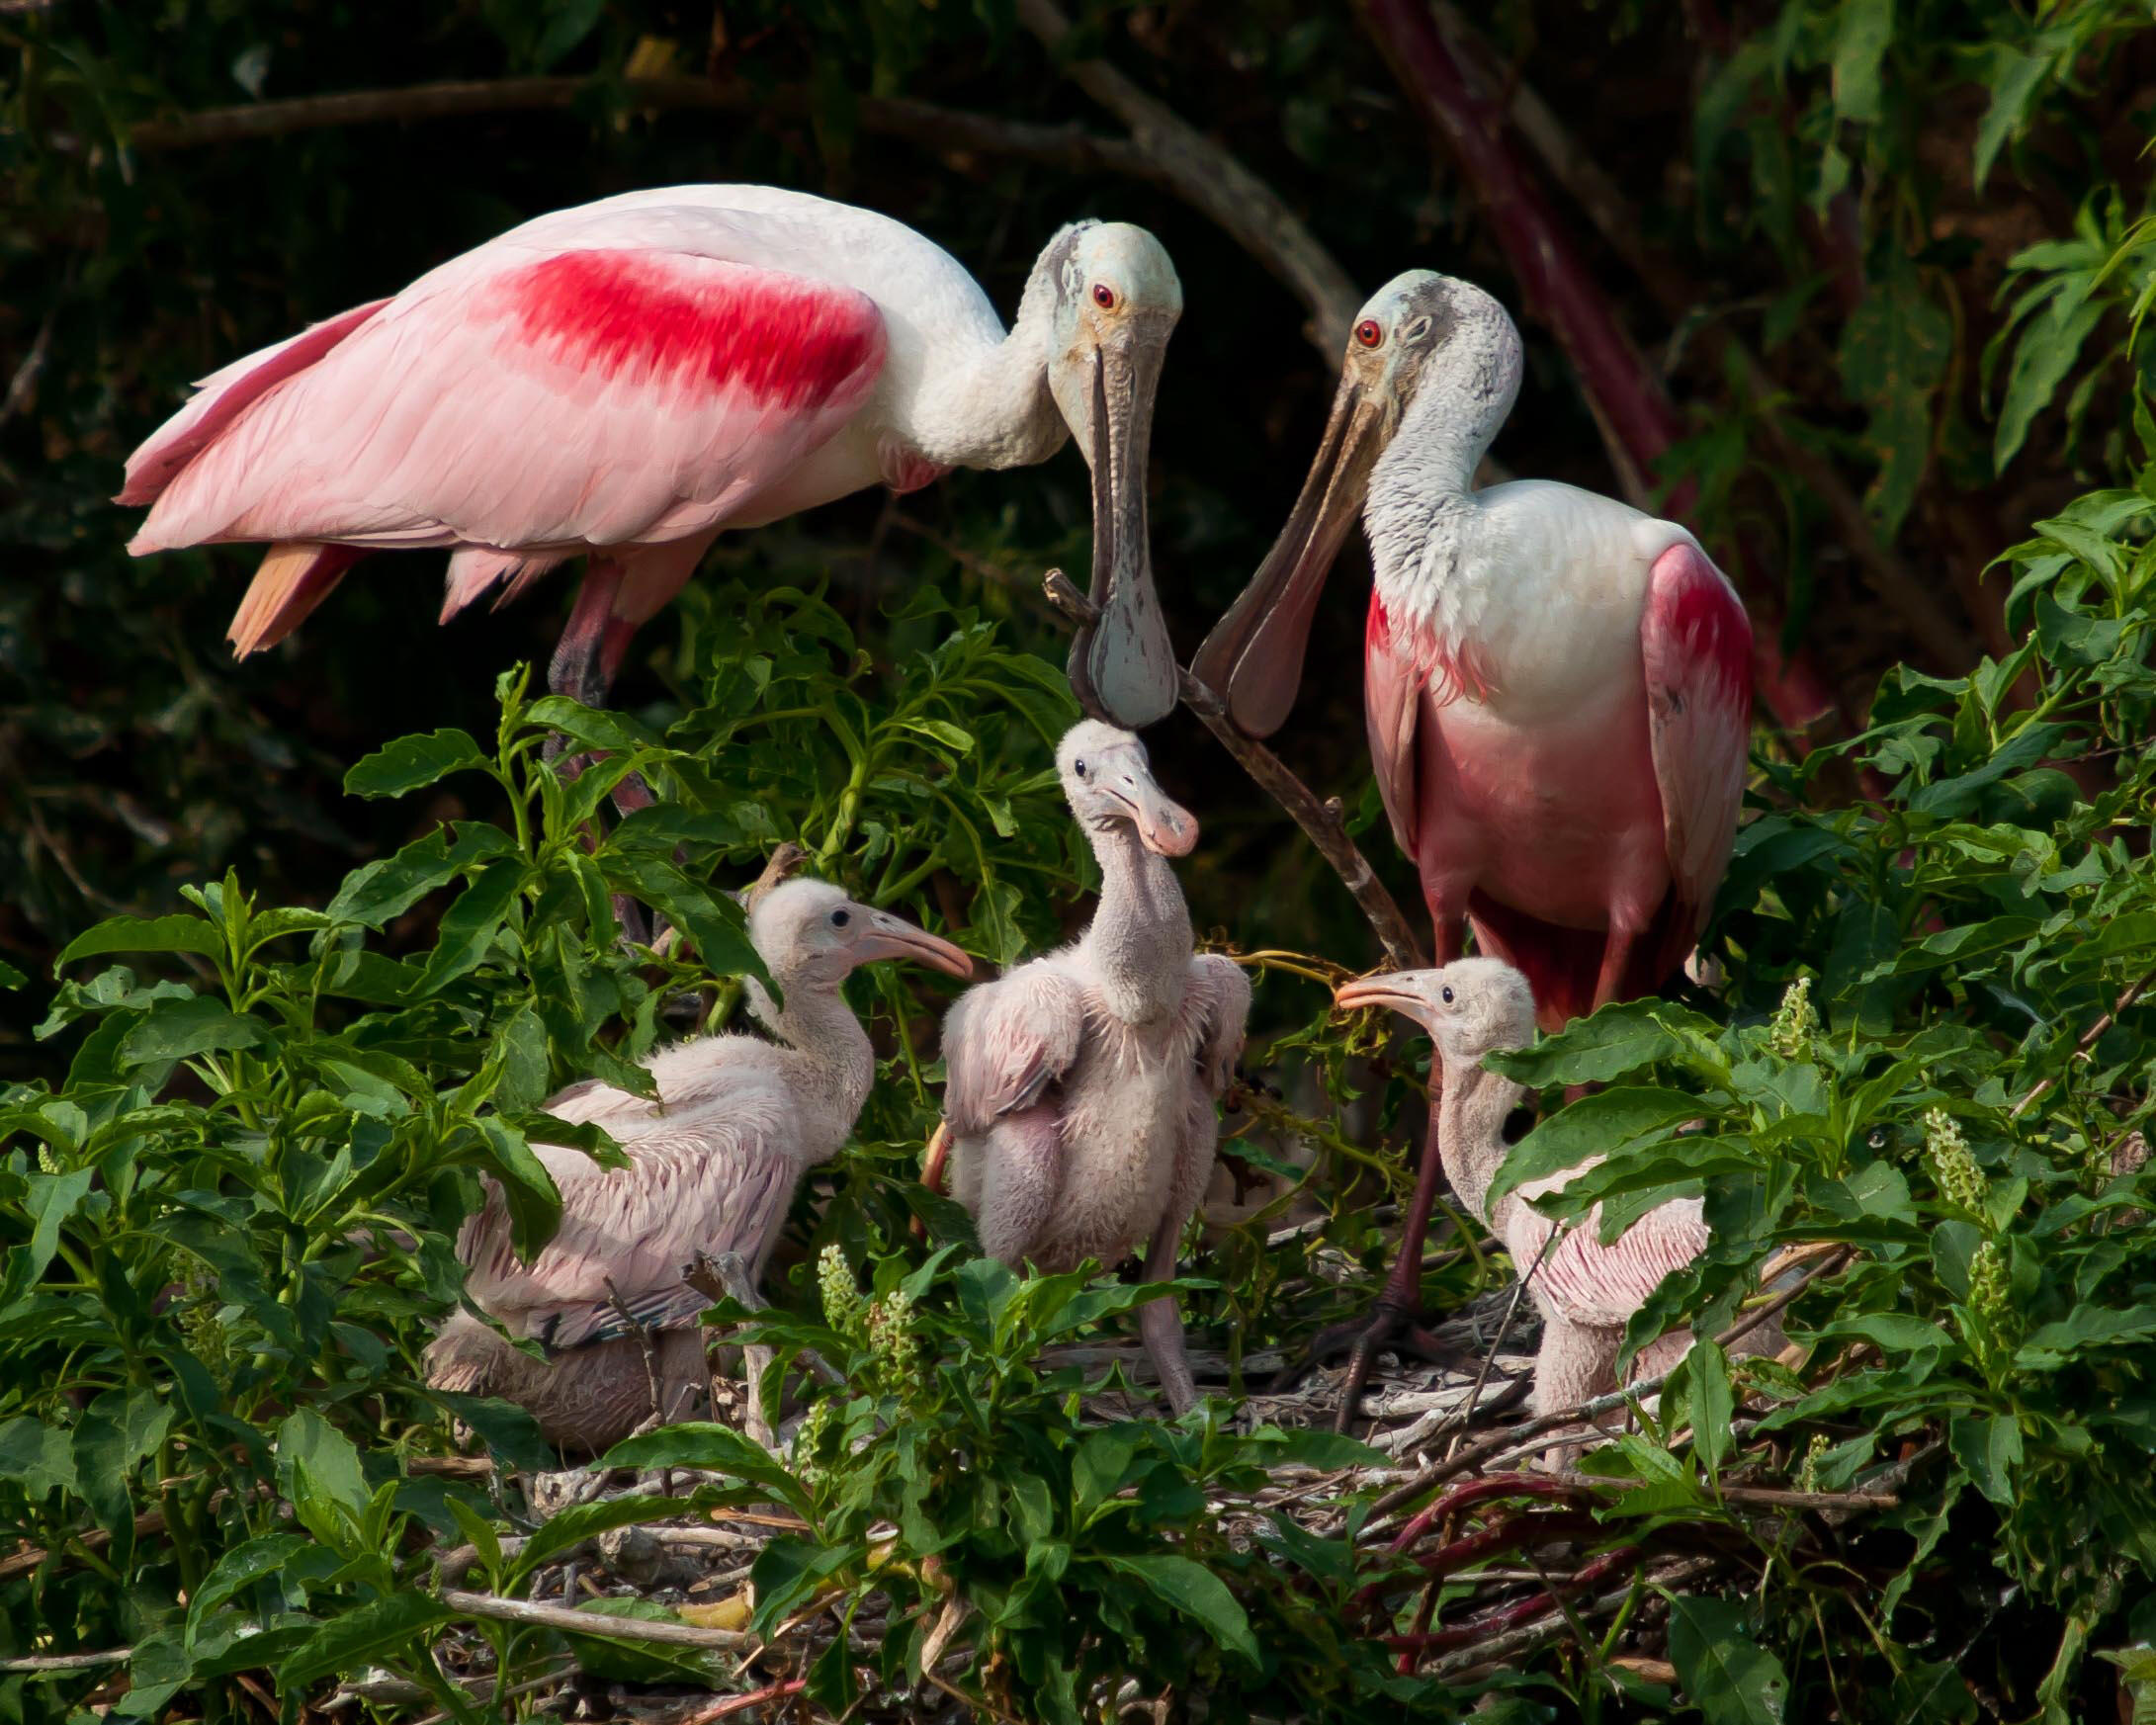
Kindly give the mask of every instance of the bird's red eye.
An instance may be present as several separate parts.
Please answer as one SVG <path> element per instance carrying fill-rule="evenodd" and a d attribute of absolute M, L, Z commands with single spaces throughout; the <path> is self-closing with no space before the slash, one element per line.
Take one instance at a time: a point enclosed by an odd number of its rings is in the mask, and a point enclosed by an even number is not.
<path fill-rule="evenodd" d="M 1382 331 L 1378 323 L 1372 319 L 1365 319 L 1356 325 L 1353 332 L 1355 340 L 1361 345 L 1367 348 L 1373 348 L 1379 345 L 1382 339 Z"/>
<path fill-rule="evenodd" d="M 1114 290 L 1102 282 L 1093 286 L 1091 292 L 1093 302 L 1103 309 L 1114 309 L 1118 302 Z"/>

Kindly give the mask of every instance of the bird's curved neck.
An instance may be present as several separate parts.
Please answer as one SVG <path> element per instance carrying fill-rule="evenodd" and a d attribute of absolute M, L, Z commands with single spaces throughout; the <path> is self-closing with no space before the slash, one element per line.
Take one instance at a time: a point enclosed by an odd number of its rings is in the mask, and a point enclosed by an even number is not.
<path fill-rule="evenodd" d="M 1425 544 L 1435 518 L 1459 511 L 1472 500 L 1473 473 L 1511 410 L 1519 388 L 1523 358 L 1519 337 L 1509 318 L 1494 306 L 1464 320 L 1427 362 L 1428 370 L 1405 411 L 1396 434 L 1372 472 L 1364 518 L 1380 571 Z"/>
<path fill-rule="evenodd" d="M 1102 872 L 1102 888 L 1095 915 L 1081 943 L 1092 961 L 1108 1008 L 1127 1022 L 1145 1024 L 1176 1011 L 1192 951 L 1192 933 L 1187 906 L 1168 862 L 1144 846 L 1126 821 L 1092 833 L 1093 848 Z"/>
<path fill-rule="evenodd" d="M 1446 1175 L 1456 1194 L 1485 1226 L 1490 1226 L 1487 1201 L 1489 1188 L 1506 1155 L 1505 1124 L 1523 1091 L 1516 1082 L 1468 1062 L 1446 1059 L 1442 1067 L 1442 1091 L 1438 1111 L 1439 1150 Z"/>
<path fill-rule="evenodd" d="M 774 1008 L 767 993 L 752 980 L 748 985 L 749 1009 L 777 1040 L 782 1063 L 788 1068 L 789 1086 L 802 1110 L 805 1154 L 810 1162 L 822 1162 L 837 1154 L 850 1134 L 874 1081 L 875 1058 L 870 1038 L 838 988 L 781 975 L 776 978 L 785 995 L 784 1010 Z"/>
<path fill-rule="evenodd" d="M 1033 465 L 1055 454 L 1070 434 L 1049 388 L 1049 357 L 1054 330 L 1060 261 L 1053 243 L 1033 268 L 1011 328 L 1000 342 L 970 347 L 969 356 L 943 368 L 927 380 L 914 413 L 910 439 L 924 458 L 937 465 L 994 470 Z"/>

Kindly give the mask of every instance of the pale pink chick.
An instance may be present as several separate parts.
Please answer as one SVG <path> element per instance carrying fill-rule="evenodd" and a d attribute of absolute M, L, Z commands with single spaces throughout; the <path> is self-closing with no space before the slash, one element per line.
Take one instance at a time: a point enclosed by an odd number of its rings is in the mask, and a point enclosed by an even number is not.
<path fill-rule="evenodd" d="M 1561 1411 L 1616 1388 L 1615 1366 L 1626 1323 L 1670 1274 L 1690 1264 L 1710 1243 L 1698 1198 L 1672 1200 L 1645 1214 L 1610 1246 L 1599 1243 L 1601 1211 L 1598 1203 L 1549 1247 L 1558 1225 L 1532 1207 L 1531 1199 L 1558 1190 L 1604 1159 L 1595 1156 L 1556 1175 L 1524 1183 L 1490 1207 L 1488 1191 L 1508 1150 L 1504 1125 L 1524 1094 L 1517 1083 L 1482 1066 L 1486 1054 L 1525 1047 L 1535 1034 L 1535 1005 L 1525 977 L 1495 958 L 1467 958 L 1433 970 L 1392 973 L 1350 982 L 1337 992 L 1341 1008 L 1381 1007 L 1400 1012 L 1429 1032 L 1440 1066 L 1442 1092 L 1433 1132 L 1446 1177 L 1462 1203 L 1502 1241 L 1543 1318 L 1543 1335 L 1535 1365 L 1532 1405 L 1537 1415 Z M 1660 1375 L 1690 1349 L 1693 1333 L 1680 1328 L 1641 1349 L 1632 1363 L 1633 1379 Z M 1743 1353 L 1776 1353 L 1784 1343 L 1780 1329 L 1770 1321 L 1752 1331 L 1736 1347 Z"/>
<path fill-rule="evenodd" d="M 1103 885 L 1093 920 L 1079 940 L 965 992 L 946 1016 L 943 1036 L 955 1196 L 976 1218 L 983 1251 L 1009 1264 L 1062 1272 L 1090 1256 L 1112 1266 L 1143 1246 L 1148 1280 L 1172 1278 L 1180 1241 L 1213 1167 L 1219 1126 L 1216 1108 L 1243 1045 L 1250 989 L 1240 968 L 1222 955 L 1195 955 L 1187 907 L 1167 859 L 1187 854 L 1198 837 L 1196 819 L 1162 794 L 1136 735 L 1090 720 L 1065 735 L 1057 756 L 1065 793 L 1099 861 Z M 1140 1308 L 1141 1330 L 1167 1400 L 1178 1414 L 1197 1400 L 1178 1312 L 1166 1298 Z"/>
<path fill-rule="evenodd" d="M 782 1010 L 752 982 L 749 1007 L 775 1040 L 740 1034 L 710 1036 L 664 1049 L 647 1063 L 660 1094 L 657 1103 L 592 1080 L 567 1087 L 546 1105 L 560 1119 L 598 1122 L 622 1145 L 631 1166 L 610 1170 L 571 1147 L 534 1146 L 562 1195 L 562 1223 L 554 1238 L 529 1264 L 514 1253 L 504 1198 L 497 1187 L 459 1235 L 469 1299 L 513 1337 L 542 1343 L 547 1360 L 520 1353 L 466 1311 L 453 1316 L 427 1353 L 428 1379 L 436 1388 L 504 1397 L 528 1408 L 553 1442 L 598 1453 L 653 1415 L 643 1347 L 615 1303 L 651 1336 L 659 1359 L 664 1418 L 679 1418 L 707 1383 L 699 1319 L 708 1299 L 682 1280 L 700 1254 L 739 1253 L 752 1277 L 760 1275 L 805 1170 L 839 1154 L 874 1081 L 875 1054 L 840 986 L 855 967 L 882 959 L 910 959 L 963 978 L 972 972 L 964 952 L 894 915 L 852 902 L 837 886 L 798 879 L 770 889 L 749 911 L 749 935 L 785 998 Z"/>

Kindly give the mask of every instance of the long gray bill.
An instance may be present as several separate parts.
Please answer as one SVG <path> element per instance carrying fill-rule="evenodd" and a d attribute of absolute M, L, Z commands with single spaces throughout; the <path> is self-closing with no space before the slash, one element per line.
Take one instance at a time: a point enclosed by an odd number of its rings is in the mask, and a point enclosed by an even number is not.
<path fill-rule="evenodd" d="M 1124 398 L 1110 407 L 1105 355 L 1096 351 L 1092 379 L 1092 459 L 1093 554 L 1088 594 L 1100 611 L 1096 621 L 1078 632 L 1067 670 L 1080 705 L 1091 715 L 1127 730 L 1138 730 L 1166 716 L 1177 700 L 1178 673 L 1173 649 L 1152 577 L 1145 491 L 1152 400 L 1152 380 L 1138 374 L 1153 366 L 1127 367 L 1115 392 Z"/>

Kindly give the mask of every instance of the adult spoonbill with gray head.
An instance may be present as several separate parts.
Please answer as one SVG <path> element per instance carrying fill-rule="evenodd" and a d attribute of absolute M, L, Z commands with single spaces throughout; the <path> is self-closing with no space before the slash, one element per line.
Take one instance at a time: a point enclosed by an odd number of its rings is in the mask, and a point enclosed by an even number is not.
<path fill-rule="evenodd" d="M 1074 647 L 1071 674 L 1082 702 L 1128 726 L 1154 722 L 1175 703 L 1175 663 L 1151 578 L 1144 488 L 1154 392 L 1182 293 L 1166 253 L 1143 228 L 1089 220 L 1064 227 L 1039 254 L 1008 334 L 975 279 L 934 242 L 884 216 L 789 190 L 722 184 L 637 192 L 538 217 L 435 269 L 393 297 L 355 307 L 220 370 L 129 459 L 120 503 L 150 506 L 130 552 L 258 540 L 270 547 L 229 630 L 240 657 L 285 638 L 369 552 L 420 546 L 451 550 L 443 621 L 493 588 L 512 599 L 560 561 L 586 555 L 584 581 L 552 666 L 551 687 L 593 704 L 605 697 L 632 634 L 678 593 L 722 529 L 756 526 L 878 483 L 906 492 L 955 468 L 1003 469 L 1044 462 L 1074 433 L 1093 473 L 1093 596 L 1102 614 Z"/>
<path fill-rule="evenodd" d="M 1398 276 L 1361 308 L 1319 454 L 1277 544 L 1193 662 L 1197 677 L 1222 691 L 1237 725 L 1267 735 L 1288 717 L 1323 581 L 1360 508 L 1376 573 L 1366 638 L 1365 713 L 1377 781 L 1399 845 L 1416 866 L 1434 926 L 1437 963 L 1459 958 L 1470 921 L 1480 948 L 1525 974 L 1544 1028 L 1658 987 L 1695 946 L 1730 854 L 1744 779 L 1751 694 L 1751 628 L 1735 589 L 1683 527 L 1567 484 L 1529 479 L 1475 489 L 1471 476 L 1518 394 L 1523 351 L 1514 323 L 1491 295 L 1460 281 L 1422 270 Z M 1388 1334 L 1418 1306 L 1415 1275 L 1439 1163 L 1427 1146 L 1401 1256 L 1364 1343 Z M 1349 1400 L 1367 1369 L 1368 1347 L 1358 1346 Z"/>

